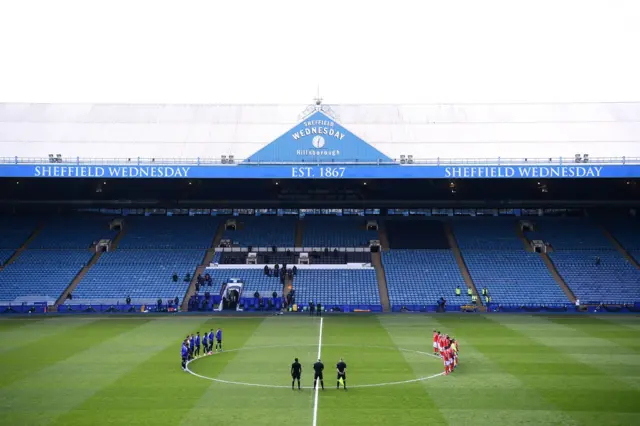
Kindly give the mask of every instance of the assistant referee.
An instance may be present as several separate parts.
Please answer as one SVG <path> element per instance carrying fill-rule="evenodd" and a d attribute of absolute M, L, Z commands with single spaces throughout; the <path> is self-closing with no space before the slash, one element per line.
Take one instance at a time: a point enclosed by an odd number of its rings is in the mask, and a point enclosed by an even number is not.
<path fill-rule="evenodd" d="M 337 389 L 341 388 L 340 387 L 340 383 L 341 379 L 344 387 L 344 390 L 347 390 L 346 383 L 346 372 L 347 366 L 343 359 L 341 358 L 339 362 L 338 362 L 336 366 L 337 370 Z"/>

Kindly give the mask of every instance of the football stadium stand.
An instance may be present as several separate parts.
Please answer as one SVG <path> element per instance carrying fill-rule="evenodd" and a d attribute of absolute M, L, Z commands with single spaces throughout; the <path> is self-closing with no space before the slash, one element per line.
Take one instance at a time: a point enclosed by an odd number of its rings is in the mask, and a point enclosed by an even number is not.
<path fill-rule="evenodd" d="M 412 305 L 435 305 L 440 297 L 444 297 L 447 301 L 448 306 L 458 306 L 469 303 L 469 298 L 467 294 L 467 288 L 451 250 L 441 249 L 439 250 L 393 250 L 382 253 L 383 261 L 387 283 L 390 303 L 395 308 Z M 456 287 L 460 288 L 462 293 L 461 297 L 456 297 L 455 292 Z"/>
<path fill-rule="evenodd" d="M 463 250 L 463 257 L 478 289 L 487 288 L 492 302 L 503 305 L 558 305 L 570 303 L 563 291 L 541 259 L 539 254 L 526 252 L 522 249 L 509 251 L 479 250 Z"/>
<path fill-rule="evenodd" d="M 535 221 L 535 231 L 526 233 L 529 238 L 542 240 L 550 244 L 553 250 L 549 255 L 560 274 L 578 299 L 583 303 L 631 303 L 640 300 L 640 271 L 617 251 L 598 224 L 585 218 L 541 218 Z M 615 235 L 632 246 L 635 240 L 633 228 L 622 220 L 615 228 Z"/>
<path fill-rule="evenodd" d="M 202 216 L 194 217 L 177 216 L 169 217 L 163 216 L 137 217 L 133 216 L 125 219 L 126 236 L 122 240 L 118 248 L 127 249 L 205 249 L 210 247 L 219 224 L 219 219 L 215 217 Z"/>
<path fill-rule="evenodd" d="M 298 265 L 298 272 L 293 280 L 297 303 L 305 305 L 310 301 L 329 307 L 380 307 L 384 281 L 393 311 L 406 306 L 434 306 L 444 296 L 450 309 L 469 304 L 467 285 L 488 289 L 492 304 L 510 306 L 566 306 L 570 301 L 562 286 L 566 285 L 582 303 L 633 303 L 640 300 L 640 269 L 621 252 L 599 223 L 583 217 L 531 217 L 535 230 L 525 232 L 526 240 L 517 232 L 518 219 L 497 217 L 451 218 L 380 217 L 376 219 L 386 232 L 390 248 L 381 253 L 381 262 L 373 263 L 368 242 L 379 238 L 378 232 L 365 230 L 366 218 L 308 216 L 302 219 L 301 239 L 304 247 L 319 247 L 309 252 L 309 265 L 299 265 L 299 248 L 293 248 L 298 217 L 197 217 L 177 216 L 125 217 L 122 237 L 116 250 L 97 254 L 90 249 L 98 239 L 116 239 L 117 232 L 109 229 L 110 216 L 4 217 L 0 224 L 0 302 L 17 303 L 39 301 L 52 303 L 72 289 L 73 299 L 64 303 L 123 303 L 127 295 L 137 304 L 154 304 L 158 301 L 184 297 L 216 234 L 232 241 L 234 248 L 219 248 L 213 262 L 226 267 L 210 267 L 205 270 L 213 278 L 213 286 L 201 290 L 218 296 L 224 282 L 235 278 L 244 282 L 243 297 L 252 297 L 256 291 L 269 298 L 274 291 L 282 296 L 284 286 L 278 278 L 265 275 L 261 265 Z M 637 220 L 601 221 L 614 238 L 632 255 L 640 255 L 640 227 Z M 549 259 L 526 248 L 525 242 L 539 239 L 549 244 Z M 266 248 L 257 255 L 257 265 L 246 265 L 249 246 Z M 228 219 L 236 220 L 236 230 L 221 230 Z M 461 268 L 468 271 L 473 283 L 467 282 Z"/>
<path fill-rule="evenodd" d="M 264 216 L 260 217 L 240 216 L 233 218 L 236 222 L 236 229 L 232 230 L 227 228 L 223 235 L 223 239 L 231 240 L 232 245 L 242 247 L 294 247 L 295 230 L 297 217 L 284 217 Z"/>
<path fill-rule="evenodd" d="M 516 231 L 517 221 L 510 218 L 501 218 L 487 217 L 485 218 L 461 218 L 453 221 L 453 226 L 458 244 L 461 249 L 464 260 L 476 286 L 480 290 L 485 287 L 489 292 L 492 303 L 503 305 L 562 305 L 570 302 L 565 294 L 544 263 L 539 254 L 526 251 L 523 243 L 518 237 Z"/>
<path fill-rule="evenodd" d="M 374 306 L 380 308 L 380 299 L 375 271 L 373 267 L 368 267 L 323 269 L 317 268 L 310 269 L 304 268 L 299 269 L 297 274 L 294 278 L 293 284 L 296 291 L 296 300 L 300 303 L 305 305 L 312 300 L 315 304 L 320 303 L 327 308 L 346 305 L 353 306 L 360 306 L 364 309 Z"/>
<path fill-rule="evenodd" d="M 303 238 L 303 246 L 306 247 L 368 247 L 370 241 L 379 239 L 377 230 L 366 230 L 366 218 L 362 217 L 355 218 L 347 217 L 338 217 L 306 216 L 303 220 L 304 227 Z"/>
<path fill-rule="evenodd" d="M 15 303 L 36 301 L 53 303 L 59 297 L 78 273 L 89 261 L 93 255 L 89 248 L 93 242 L 101 238 L 108 238 L 112 233 L 108 227 L 109 218 L 77 215 L 72 216 L 44 218 L 21 218 L 11 217 L 3 218 L 2 240 L 1 244 L 17 248 L 25 243 L 30 235 L 35 237 L 19 253 L 11 264 L 5 265 L 0 275 L 0 300 Z M 42 229 L 36 234 L 37 223 L 43 223 Z"/>
<path fill-rule="evenodd" d="M 46 221 L 43 228 L 34 240 L 29 244 L 29 248 L 66 250 L 71 249 L 88 249 L 95 242 L 101 239 L 113 239 L 118 232 L 109 230 L 109 221 L 110 217 L 102 216 L 89 216 L 75 215 L 72 216 L 52 218 Z"/>
<path fill-rule="evenodd" d="M 202 261 L 204 254 L 204 250 L 146 250 L 142 251 L 134 250 L 120 249 L 113 252 L 103 253 L 97 263 L 91 267 L 76 289 L 73 294 L 73 303 L 86 303 L 90 300 L 94 303 L 111 303 L 122 302 L 128 296 L 136 303 L 155 303 L 157 299 L 168 300 L 177 297 L 182 300 L 191 280 L 184 281 L 186 274 L 193 275 L 197 267 Z M 177 280 L 173 279 L 174 272 L 177 276 Z"/>
<path fill-rule="evenodd" d="M 0 273 L 0 301 L 6 301 L 16 303 L 33 301 L 54 303 L 69 284 L 90 259 L 93 254 L 88 250 L 36 250 L 26 250 L 12 263 L 6 266 Z"/>

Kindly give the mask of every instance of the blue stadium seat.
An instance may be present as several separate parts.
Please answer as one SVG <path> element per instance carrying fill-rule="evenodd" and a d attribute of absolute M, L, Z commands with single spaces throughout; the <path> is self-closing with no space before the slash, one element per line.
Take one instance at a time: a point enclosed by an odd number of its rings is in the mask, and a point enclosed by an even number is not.
<path fill-rule="evenodd" d="M 571 303 L 542 260 L 539 254 L 518 250 L 463 250 L 463 258 L 479 293 L 483 287 L 488 289 L 492 302 L 499 304 L 540 305 L 565 304 Z"/>
<path fill-rule="evenodd" d="M 447 299 L 448 305 L 453 306 L 469 303 L 470 299 L 467 295 L 467 287 L 461 274 L 453 254 L 450 250 L 393 250 L 382 253 L 390 302 L 392 306 L 415 305 L 435 305 L 440 297 Z M 460 288 L 462 293 L 461 297 L 456 297 L 455 292 L 456 287 Z"/>
<path fill-rule="evenodd" d="M 205 255 L 204 250 L 132 250 L 120 249 L 110 253 L 104 253 L 96 264 L 91 267 L 73 293 L 74 301 L 104 301 L 109 303 L 115 300 L 123 300 L 129 295 L 134 303 L 154 303 L 158 298 L 165 300 L 177 298 L 182 299 L 190 283 L 183 280 L 187 272 L 192 276 Z M 176 283 L 172 279 L 174 272 L 180 277 Z"/>
<path fill-rule="evenodd" d="M 640 301 L 640 271 L 614 250 L 584 251 L 561 250 L 549 254 L 557 269 L 576 296 L 582 303 L 593 302 L 601 302 L 630 303 Z M 600 264 L 596 265 L 596 257 L 600 257 Z"/>
<path fill-rule="evenodd" d="M 511 218 L 493 217 L 480 217 L 476 218 L 457 218 L 452 221 L 454 234 L 461 250 L 467 249 L 524 250 L 524 244 L 517 236 L 516 231 L 517 221 Z"/>
<path fill-rule="evenodd" d="M 0 216 L 0 249 L 13 249 L 14 251 L 22 245 L 36 229 L 40 219 L 33 217 L 4 216 Z"/>
<path fill-rule="evenodd" d="M 207 249 L 211 246 L 220 221 L 218 217 L 202 216 L 191 217 L 183 216 L 152 216 L 148 217 L 130 216 L 125 218 L 125 232 L 119 247 L 124 249 Z"/>
<path fill-rule="evenodd" d="M 224 230 L 223 238 L 231 240 L 233 244 L 242 247 L 270 247 L 274 246 L 281 247 L 293 247 L 295 242 L 295 231 L 297 218 L 288 216 L 282 217 L 267 216 L 259 217 L 240 216 L 235 218 L 237 222 L 237 226 L 236 230 Z"/>
<path fill-rule="evenodd" d="M 377 231 L 370 231 L 366 229 L 366 218 L 362 217 L 355 218 L 345 217 L 307 216 L 303 220 L 304 225 L 303 238 L 303 247 L 367 247 L 370 240 L 378 240 L 379 236 Z"/>
<path fill-rule="evenodd" d="M 45 221 L 43 228 L 29 246 L 29 248 L 47 249 L 74 249 L 89 248 L 93 242 L 103 238 L 110 239 L 114 238 L 117 232 L 109 230 L 109 223 L 110 217 L 102 216 L 97 217 L 93 216 L 86 216 L 73 216 L 52 218 Z"/>
<path fill-rule="evenodd" d="M 554 218 L 546 217 L 533 219 L 535 231 L 525 233 L 529 240 L 541 240 L 551 243 L 554 250 L 610 250 L 614 248 L 601 229 L 596 225 L 585 218 Z"/>
<path fill-rule="evenodd" d="M 326 306 L 333 305 L 380 305 L 380 297 L 375 270 L 370 268 L 362 269 L 299 269 L 293 285 L 296 291 L 296 299 L 298 303 L 305 305 L 310 301 Z"/>

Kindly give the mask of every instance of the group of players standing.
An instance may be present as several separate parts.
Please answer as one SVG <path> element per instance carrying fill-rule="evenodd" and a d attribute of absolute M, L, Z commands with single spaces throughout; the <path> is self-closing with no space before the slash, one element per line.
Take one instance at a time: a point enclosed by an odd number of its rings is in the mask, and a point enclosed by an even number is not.
<path fill-rule="evenodd" d="M 187 362 L 200 356 L 201 345 L 203 349 L 203 355 L 210 355 L 213 353 L 214 337 L 215 339 L 215 351 L 222 351 L 222 332 L 221 328 L 218 328 L 215 333 L 212 328 L 209 333 L 204 332 L 201 338 L 200 331 L 195 334 L 187 335 L 186 339 L 182 342 L 181 355 L 182 360 L 181 365 L 183 370 L 186 370 L 186 366 Z"/>
<path fill-rule="evenodd" d="M 295 358 L 291 366 L 292 388 L 293 391 L 297 380 L 298 390 L 301 390 L 301 386 L 300 382 L 302 373 L 302 366 L 299 362 L 298 358 Z M 336 365 L 337 377 L 337 389 L 339 389 L 342 383 L 344 390 L 347 390 L 346 383 L 346 372 L 347 366 L 342 357 Z M 315 391 L 319 380 L 322 391 L 324 389 L 324 382 L 323 377 L 324 365 L 319 358 L 318 361 L 313 365 L 314 373 L 314 384 L 313 388 Z"/>
<path fill-rule="evenodd" d="M 457 341 L 449 336 L 448 334 L 443 334 L 433 329 L 434 336 L 433 337 L 433 342 L 434 354 L 438 355 L 443 359 L 445 370 L 445 375 L 452 373 L 458 364 L 458 352 L 459 350 Z"/>

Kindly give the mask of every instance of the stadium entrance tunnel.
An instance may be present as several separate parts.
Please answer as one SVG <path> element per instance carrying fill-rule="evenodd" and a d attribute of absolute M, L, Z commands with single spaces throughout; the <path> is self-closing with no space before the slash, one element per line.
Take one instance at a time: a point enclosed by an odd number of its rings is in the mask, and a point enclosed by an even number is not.
<path fill-rule="evenodd" d="M 199 357 L 187 363 L 186 372 L 197 378 L 226 385 L 241 386 L 276 389 L 291 389 L 290 365 L 297 356 L 303 365 L 302 383 L 304 389 L 313 389 L 313 374 L 312 365 L 316 360 L 317 344 L 298 345 L 251 346 L 227 350 Z M 435 379 L 444 375 L 442 360 L 427 347 L 424 351 L 387 346 L 355 346 L 340 344 L 322 344 L 322 358 L 325 365 L 325 388 L 335 386 L 335 373 L 334 364 L 343 357 L 348 366 L 347 378 L 349 388 L 363 388 L 405 385 Z M 404 369 L 390 368 L 389 365 L 408 364 L 413 372 L 409 373 Z"/>

